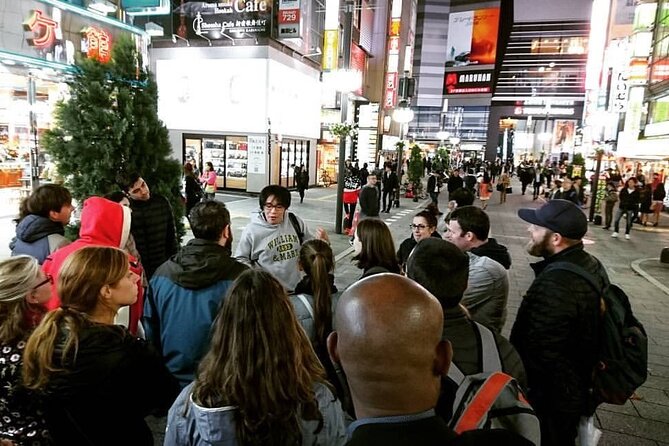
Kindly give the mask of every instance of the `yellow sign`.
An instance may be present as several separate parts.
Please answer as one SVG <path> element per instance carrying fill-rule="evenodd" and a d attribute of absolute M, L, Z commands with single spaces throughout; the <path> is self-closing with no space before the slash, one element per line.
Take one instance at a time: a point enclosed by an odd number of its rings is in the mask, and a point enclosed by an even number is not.
<path fill-rule="evenodd" d="M 324 33 L 323 54 L 322 59 L 322 67 L 323 71 L 333 71 L 337 69 L 338 61 L 338 40 L 339 32 L 336 28 L 335 30 L 325 30 Z"/>

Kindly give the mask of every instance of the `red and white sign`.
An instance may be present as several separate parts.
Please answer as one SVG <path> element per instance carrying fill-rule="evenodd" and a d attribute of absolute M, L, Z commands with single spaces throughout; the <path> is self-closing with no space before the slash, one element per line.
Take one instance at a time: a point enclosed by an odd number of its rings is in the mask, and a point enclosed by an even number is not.
<path fill-rule="evenodd" d="M 111 58 L 112 35 L 101 28 L 90 26 L 83 29 L 82 33 L 86 41 L 84 45 L 82 41 L 82 51 L 86 53 L 89 58 L 95 59 L 103 63 L 107 63 Z"/>
<path fill-rule="evenodd" d="M 32 10 L 31 15 L 27 20 L 23 22 L 23 27 L 25 31 L 31 31 L 35 33 L 34 37 L 26 39 L 30 45 L 39 48 L 51 48 L 55 39 L 55 31 L 58 25 L 58 23 L 50 18 L 46 17 L 42 11 L 38 10 Z"/>
<path fill-rule="evenodd" d="M 396 105 L 398 86 L 398 80 L 399 78 L 398 73 L 390 73 L 386 73 L 385 83 L 384 104 L 384 108 L 392 108 Z"/>
<path fill-rule="evenodd" d="M 300 19 L 300 9 L 289 9 L 285 10 L 278 10 L 278 24 L 294 24 L 299 23 Z"/>

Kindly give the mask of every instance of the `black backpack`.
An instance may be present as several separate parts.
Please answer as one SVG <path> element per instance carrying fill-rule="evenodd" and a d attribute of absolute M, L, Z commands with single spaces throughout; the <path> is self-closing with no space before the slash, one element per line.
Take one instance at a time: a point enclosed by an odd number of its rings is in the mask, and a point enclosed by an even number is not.
<path fill-rule="evenodd" d="M 546 267 L 545 272 L 549 270 L 563 270 L 571 272 L 585 279 L 598 294 L 600 301 L 601 322 L 599 336 L 598 358 L 593 371 L 592 398 L 593 409 L 602 403 L 622 405 L 633 395 L 634 391 L 647 380 L 647 362 L 648 340 L 644 327 L 633 315 L 628 295 L 619 287 L 610 283 L 603 291 L 594 276 L 571 262 L 555 262 Z"/>

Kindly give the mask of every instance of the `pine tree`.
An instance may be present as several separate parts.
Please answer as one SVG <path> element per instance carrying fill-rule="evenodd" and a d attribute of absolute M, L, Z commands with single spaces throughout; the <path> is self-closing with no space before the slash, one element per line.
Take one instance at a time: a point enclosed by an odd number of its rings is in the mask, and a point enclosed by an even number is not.
<path fill-rule="evenodd" d="M 58 103 L 55 110 L 55 128 L 46 132 L 42 140 L 45 150 L 51 155 L 74 198 L 81 201 L 92 195 L 102 195 L 119 189 L 115 182 L 118 173 L 139 172 L 148 184 L 152 192 L 164 195 L 172 205 L 179 234 L 183 234 L 182 216 L 183 206 L 179 192 L 180 187 L 181 167 L 178 161 L 170 158 L 171 152 L 167 129 L 159 119 L 157 113 L 157 86 L 151 75 L 142 68 L 141 56 L 137 51 L 134 43 L 129 37 L 119 37 L 113 48 L 111 61 L 106 64 L 86 57 L 78 60 L 73 74 L 67 82 L 69 86 L 69 98 Z"/>

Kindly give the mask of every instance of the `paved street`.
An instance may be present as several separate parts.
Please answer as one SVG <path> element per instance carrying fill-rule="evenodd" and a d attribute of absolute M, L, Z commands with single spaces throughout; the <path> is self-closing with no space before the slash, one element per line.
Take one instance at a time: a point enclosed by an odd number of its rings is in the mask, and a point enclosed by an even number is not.
<path fill-rule="evenodd" d="M 630 240 L 610 238 L 610 232 L 592 225 L 586 237 L 587 250 L 597 256 L 607 268 L 612 281 L 622 286 L 630 296 L 635 314 L 645 326 L 649 336 L 649 376 L 647 382 L 637 393 L 638 398 L 628 402 L 625 406 L 604 406 L 597 411 L 597 424 L 604 432 L 599 444 L 603 446 L 620 445 L 669 445 L 669 265 L 661 265 L 658 260 L 661 248 L 669 245 L 669 214 L 663 214 L 660 228 L 634 226 Z M 527 225 L 515 215 L 519 207 L 539 206 L 539 202 L 533 202 L 531 195 L 521 196 L 519 185 L 514 184 L 514 193 L 508 196 L 507 204 L 499 205 L 495 193 L 487 210 L 491 218 L 493 236 L 509 248 L 513 261 L 510 276 L 509 316 L 503 332 L 508 335 L 523 294 L 533 279 L 533 273 L 527 264 L 537 260 L 525 252 Z M 329 232 L 337 261 L 335 274 L 337 286 L 342 289 L 359 278 L 361 272 L 351 262 L 352 251 L 346 236 L 333 234 L 336 199 L 336 187 L 307 190 L 305 202 L 300 205 L 297 193 L 293 194 L 294 203 L 291 209 L 304 218 L 311 227 L 321 226 Z M 427 201 L 415 203 L 409 199 L 402 199 L 402 207 L 384 215 L 397 244 L 409 235 L 408 225 L 413 214 L 425 207 Z M 234 236 L 238 239 L 250 213 L 259 207 L 257 197 L 238 196 L 218 193 L 217 198 L 225 201 L 231 211 Z M 13 232 L 8 204 L 3 201 L 0 219 L 0 259 L 10 254 L 6 245 Z M 162 420 L 154 420 L 152 424 L 156 433 L 156 444 L 161 444 Z M 440 206 L 443 210 L 447 201 L 446 193 L 441 193 Z"/>

